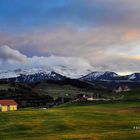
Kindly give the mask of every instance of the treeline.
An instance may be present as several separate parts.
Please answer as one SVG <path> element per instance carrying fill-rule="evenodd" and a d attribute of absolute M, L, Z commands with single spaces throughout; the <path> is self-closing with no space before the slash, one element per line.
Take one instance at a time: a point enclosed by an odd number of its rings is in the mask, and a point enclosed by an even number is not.
<path fill-rule="evenodd" d="M 46 95 L 42 95 L 38 93 L 34 92 L 33 91 L 31 86 L 30 85 L 15 83 L 7 83 L 11 85 L 11 88 L 3 89 L 0 90 L 0 99 L 12 99 L 16 101 L 18 103 L 18 107 L 33 107 L 44 106 L 48 106 L 54 102 L 53 98 L 50 96 Z M 0 84 L 8 84 L 5 82 L 1 82 Z"/>

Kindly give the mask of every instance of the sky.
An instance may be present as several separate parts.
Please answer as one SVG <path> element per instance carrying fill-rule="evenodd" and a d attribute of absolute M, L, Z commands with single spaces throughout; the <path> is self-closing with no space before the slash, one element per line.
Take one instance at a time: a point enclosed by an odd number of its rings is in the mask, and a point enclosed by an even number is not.
<path fill-rule="evenodd" d="M 0 69 L 5 70 L 20 68 L 45 67 L 51 67 L 55 66 L 75 69 L 80 70 L 105 71 L 113 71 L 122 74 L 136 72 L 140 72 L 140 4 L 140 0 L 0 0 Z"/>

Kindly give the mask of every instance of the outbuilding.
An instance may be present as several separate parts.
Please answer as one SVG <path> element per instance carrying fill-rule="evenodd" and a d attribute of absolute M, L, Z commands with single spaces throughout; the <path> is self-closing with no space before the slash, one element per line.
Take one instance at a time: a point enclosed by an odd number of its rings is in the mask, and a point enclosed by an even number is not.
<path fill-rule="evenodd" d="M 18 104 L 13 100 L 0 100 L 0 110 L 1 112 L 10 111 L 17 110 L 17 106 Z"/>

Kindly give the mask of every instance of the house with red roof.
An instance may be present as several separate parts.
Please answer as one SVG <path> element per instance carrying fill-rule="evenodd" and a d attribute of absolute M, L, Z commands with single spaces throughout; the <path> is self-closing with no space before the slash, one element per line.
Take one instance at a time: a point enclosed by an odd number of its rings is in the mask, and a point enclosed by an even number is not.
<path fill-rule="evenodd" d="M 3 112 L 8 111 L 17 110 L 17 106 L 18 104 L 13 100 L 0 100 L 0 111 Z"/>

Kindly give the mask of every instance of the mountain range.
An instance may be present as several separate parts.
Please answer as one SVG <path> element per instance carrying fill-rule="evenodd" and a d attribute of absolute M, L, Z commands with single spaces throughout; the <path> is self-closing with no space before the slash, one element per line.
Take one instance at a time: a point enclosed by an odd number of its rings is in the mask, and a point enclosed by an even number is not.
<path fill-rule="evenodd" d="M 140 73 L 134 73 L 129 75 L 125 75 L 123 76 L 119 75 L 114 72 L 110 72 L 106 71 L 108 72 L 93 72 L 80 78 L 81 80 L 93 82 L 96 81 L 105 81 L 103 82 L 108 81 L 108 82 L 110 81 L 114 81 L 114 82 L 116 81 L 127 82 L 125 81 L 130 82 L 140 82 Z"/>
<path fill-rule="evenodd" d="M 105 72 L 101 72 L 95 71 L 97 72 L 91 72 L 88 74 L 82 75 L 84 74 L 73 70 L 66 71 L 66 69 L 62 70 L 61 71 L 57 69 L 58 70 L 52 69 L 46 69 L 36 68 L 34 69 L 28 69 L 30 70 L 23 69 L 25 70 L 18 69 L 11 71 L 1 71 L 0 74 L 0 80 L 9 80 L 17 82 L 25 82 L 32 83 L 39 82 L 47 80 L 56 80 L 54 81 L 60 80 L 64 80 L 65 78 L 76 79 L 80 80 L 81 81 L 85 81 L 93 83 L 98 81 L 103 82 L 140 82 L 140 73 L 134 73 L 129 75 L 121 76 L 114 72 L 108 72 L 110 71 Z"/>

